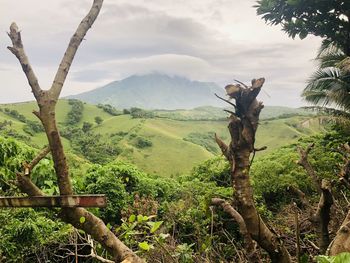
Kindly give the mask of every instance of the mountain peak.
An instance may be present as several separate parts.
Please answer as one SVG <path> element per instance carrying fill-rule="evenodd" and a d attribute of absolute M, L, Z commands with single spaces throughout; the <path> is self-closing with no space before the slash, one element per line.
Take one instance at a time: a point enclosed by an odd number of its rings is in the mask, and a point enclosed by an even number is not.
<path fill-rule="evenodd" d="M 223 106 L 221 101 L 214 97 L 214 93 L 224 95 L 224 90 L 214 83 L 206 82 L 194 81 L 184 77 L 175 75 L 171 76 L 156 72 L 143 75 L 133 75 L 119 81 L 114 81 L 100 88 L 72 96 L 70 98 L 80 99 L 80 100 L 95 104 L 99 103 L 112 105 L 118 108 L 124 108 L 137 107 L 147 109 L 188 109 L 206 105 L 211 106 Z"/>

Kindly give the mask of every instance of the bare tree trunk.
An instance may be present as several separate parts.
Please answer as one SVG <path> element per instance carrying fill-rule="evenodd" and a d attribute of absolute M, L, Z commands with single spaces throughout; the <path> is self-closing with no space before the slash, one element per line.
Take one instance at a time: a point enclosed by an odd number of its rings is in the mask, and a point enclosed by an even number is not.
<path fill-rule="evenodd" d="M 23 46 L 20 32 L 16 24 L 12 23 L 8 34 L 12 42 L 13 46 L 8 48 L 18 59 L 30 85 L 39 107 L 39 112 L 33 112 L 41 121 L 44 127 L 48 140 L 52 156 L 57 177 L 58 185 L 61 195 L 72 195 L 73 193 L 67 162 L 63 147 L 57 126 L 55 116 L 55 107 L 67 75 L 77 50 L 80 44 L 88 30 L 93 24 L 99 13 L 102 6 L 103 0 L 94 0 L 93 4 L 89 12 L 79 25 L 76 31 L 72 37 L 58 69 L 52 85 L 49 90 L 42 90 L 26 55 Z M 137 256 L 114 235 L 106 226 L 103 221 L 86 210 L 82 208 L 62 208 L 60 216 L 64 221 L 71 224 L 77 228 L 82 229 L 105 247 L 114 257 L 116 262 L 131 263 L 144 262 Z M 30 195 L 35 195 L 39 196 L 44 194 L 31 181 L 28 175 L 18 174 L 17 179 L 20 189 Z M 79 219 L 85 217 L 84 223 Z"/>
<path fill-rule="evenodd" d="M 230 122 L 228 127 L 231 137 L 231 141 L 228 147 L 220 138 L 215 138 L 223 153 L 231 164 L 231 177 L 235 193 L 235 198 L 239 212 L 242 217 L 251 236 L 260 246 L 268 252 L 272 262 L 279 263 L 290 263 L 291 259 L 289 254 L 279 237 L 268 228 L 258 213 L 255 206 L 253 196 L 253 190 L 250 183 L 249 173 L 250 167 L 250 154 L 256 150 L 254 147 L 255 139 L 255 135 L 258 125 L 260 111 L 263 107 L 262 103 L 257 101 L 256 98 L 260 91 L 266 79 L 262 78 L 257 80 L 253 78 L 251 88 L 242 83 L 235 85 L 229 85 L 225 87 L 226 91 L 230 98 L 235 99 L 236 104 L 229 102 L 234 108 L 235 112 L 231 111 Z"/>

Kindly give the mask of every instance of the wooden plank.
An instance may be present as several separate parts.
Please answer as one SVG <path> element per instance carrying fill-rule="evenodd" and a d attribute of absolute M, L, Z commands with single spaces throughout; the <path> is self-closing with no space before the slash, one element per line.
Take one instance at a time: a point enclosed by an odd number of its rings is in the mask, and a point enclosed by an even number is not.
<path fill-rule="evenodd" d="M 105 195 L 73 195 L 69 196 L 43 196 L 21 197 L 0 197 L 0 207 L 6 208 L 15 207 L 106 207 L 107 204 Z"/>

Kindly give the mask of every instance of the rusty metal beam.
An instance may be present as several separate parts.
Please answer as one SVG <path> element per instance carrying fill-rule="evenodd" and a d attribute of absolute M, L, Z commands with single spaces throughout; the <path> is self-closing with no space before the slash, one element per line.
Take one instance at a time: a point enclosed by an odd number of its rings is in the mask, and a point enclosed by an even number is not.
<path fill-rule="evenodd" d="M 0 197 L 0 208 L 21 207 L 106 207 L 107 204 L 105 195 L 72 195 L 70 196 L 43 196 L 21 197 Z"/>

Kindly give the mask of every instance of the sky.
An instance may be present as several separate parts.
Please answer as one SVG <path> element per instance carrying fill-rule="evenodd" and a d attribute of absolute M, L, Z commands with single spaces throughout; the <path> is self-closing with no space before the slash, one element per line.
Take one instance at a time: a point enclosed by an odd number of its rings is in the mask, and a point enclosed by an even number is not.
<path fill-rule="evenodd" d="M 314 57 L 321 42 L 320 38 L 309 36 L 303 40 L 289 38 L 278 26 L 267 25 L 256 13 L 254 0 L 105 0 L 100 14 L 93 26 L 87 34 L 78 51 L 62 92 L 62 96 L 76 94 L 102 86 L 112 81 L 119 80 L 134 74 L 144 74 L 157 72 L 187 77 L 193 80 L 216 82 L 223 87 L 236 79 L 248 83 L 254 78 L 265 77 L 266 81 L 259 98 L 266 105 L 275 105 L 297 107 L 306 105 L 299 96 L 308 78 L 315 68 Z M 11 23 L 15 21 L 22 33 L 22 39 L 28 57 L 43 89 L 49 88 L 70 38 L 79 23 L 89 10 L 92 0 L 30 0 L 0 0 L 0 103 L 25 101 L 34 99 L 18 61 L 6 47 L 11 43 L 6 33 Z"/>

